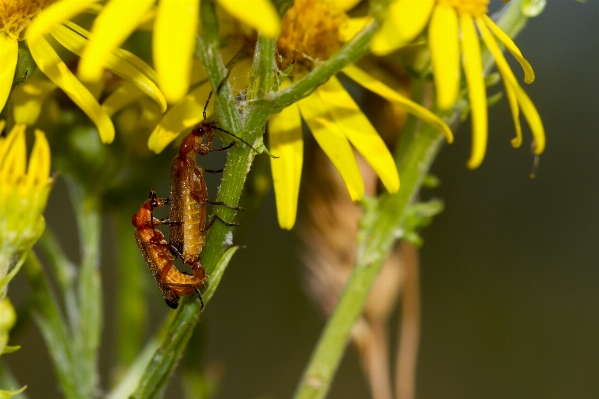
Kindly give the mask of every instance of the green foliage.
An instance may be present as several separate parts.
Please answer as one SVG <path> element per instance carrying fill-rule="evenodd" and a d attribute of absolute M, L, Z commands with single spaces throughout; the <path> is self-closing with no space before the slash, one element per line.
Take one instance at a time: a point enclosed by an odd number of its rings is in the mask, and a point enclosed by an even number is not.
<path fill-rule="evenodd" d="M 169 154 L 132 169 L 122 165 L 133 163 L 127 142 L 115 148 L 101 145 L 96 133 L 75 117 L 60 121 L 66 129 L 66 139 L 55 136 L 53 148 L 57 165 L 65 176 L 75 211 L 81 248 L 81 261 L 78 266 L 66 256 L 58 240 L 51 231 L 46 231 L 41 241 L 41 247 L 49 261 L 52 277 L 56 281 L 57 295 L 35 254 L 30 253 L 23 268 L 35 295 L 36 308 L 34 318 L 45 340 L 52 359 L 62 393 L 68 398 L 91 398 L 98 395 L 98 360 L 104 315 L 100 275 L 100 238 L 102 215 L 106 209 L 117 210 L 119 239 L 121 253 L 118 322 L 121 342 L 117 356 L 122 377 L 108 394 L 108 398 L 154 398 L 162 395 L 179 361 L 183 359 L 201 316 L 201 306 L 198 300 L 183 299 L 177 311 L 167 318 L 146 345 L 142 345 L 144 326 L 147 320 L 140 275 L 144 272 L 130 230 L 128 214 L 117 209 L 138 203 L 139 187 L 148 182 L 144 176 L 168 168 Z M 443 209 L 443 201 L 437 200 L 413 204 L 422 186 L 433 186 L 439 183 L 427 173 L 444 139 L 440 132 L 430 125 L 415 122 L 413 118 L 406 123 L 395 157 L 401 179 L 401 189 L 396 194 L 386 194 L 361 200 L 364 214 L 359 226 L 357 258 L 347 285 L 318 342 L 295 392 L 295 399 L 325 398 L 349 340 L 352 328 L 360 316 L 371 288 L 390 252 L 400 239 L 422 246 L 418 231 Z M 229 83 L 225 83 L 215 100 L 222 127 L 228 131 L 239 132 L 242 139 L 251 143 L 260 142 L 269 116 L 310 95 L 317 87 L 342 69 L 367 55 L 377 22 L 372 22 L 332 56 L 283 91 L 278 91 L 281 80 L 275 64 L 275 40 L 259 37 L 253 62 L 248 105 L 239 111 Z M 232 257 L 239 248 L 229 246 L 231 228 L 217 223 L 210 229 L 202 256 L 203 263 L 210 278 L 203 296 L 207 305 L 216 292 Z M 201 1 L 201 17 L 204 34 L 197 38 L 197 55 L 205 67 L 212 87 L 218 87 L 227 72 L 219 53 L 219 33 L 214 2 Z M 234 146 L 229 152 L 217 200 L 234 206 L 239 203 L 245 181 L 256 154 L 249 146 Z M 207 398 L 213 396 L 219 379 L 208 376 L 198 363 L 185 358 L 183 376 L 186 389 Z M 449 124 L 467 112 L 467 102 L 461 101 L 447 118 Z M 422 102 L 426 82 L 414 78 L 413 91 L 416 100 Z M 213 213 L 231 221 L 235 211 L 220 206 Z M 508 11 L 504 18 L 511 18 L 514 26 L 523 22 Z M 276 1 L 278 9 L 283 12 L 292 2 Z M 18 391 L 0 391 L 0 398 L 13 394 Z M 3 346 L 4 353 L 9 353 L 14 347 Z M 290 66 L 282 76 L 292 72 Z"/>

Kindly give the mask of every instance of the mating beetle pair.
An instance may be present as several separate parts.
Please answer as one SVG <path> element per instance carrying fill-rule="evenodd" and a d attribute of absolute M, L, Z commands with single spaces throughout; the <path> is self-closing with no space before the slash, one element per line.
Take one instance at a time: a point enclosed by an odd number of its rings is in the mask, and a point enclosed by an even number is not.
<path fill-rule="evenodd" d="M 205 243 L 207 231 L 217 219 L 229 227 L 238 224 L 229 223 L 215 214 L 207 224 L 206 204 L 223 206 L 236 210 L 244 209 L 219 202 L 209 201 L 206 184 L 203 176 L 204 172 L 215 173 L 223 172 L 204 169 L 195 162 L 196 155 L 207 155 L 212 152 L 226 150 L 234 146 L 234 142 L 222 148 L 211 148 L 216 130 L 228 133 L 252 148 L 250 144 L 227 131 L 218 127 L 216 122 L 206 120 L 206 112 L 207 102 L 203 113 L 204 121 L 193 129 L 191 133 L 184 138 L 171 165 L 171 176 L 170 199 L 157 198 L 156 192 L 152 190 L 149 199 L 144 202 L 138 212 L 133 215 L 132 222 L 135 227 L 135 236 L 141 252 L 168 306 L 174 309 L 178 307 L 179 297 L 196 293 L 204 309 L 200 289 L 208 278 L 202 265 L 200 254 Z M 166 205 L 170 205 L 170 214 L 168 220 L 159 220 L 153 216 L 153 210 Z M 174 264 L 175 256 L 191 267 L 193 275 L 181 273 Z M 161 224 L 169 224 L 169 242 L 164 241 L 164 234 L 155 228 Z"/>

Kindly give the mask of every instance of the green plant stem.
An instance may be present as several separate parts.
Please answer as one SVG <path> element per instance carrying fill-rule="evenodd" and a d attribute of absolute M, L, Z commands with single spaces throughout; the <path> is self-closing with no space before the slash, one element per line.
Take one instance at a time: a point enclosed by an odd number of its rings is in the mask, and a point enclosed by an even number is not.
<path fill-rule="evenodd" d="M 118 241 L 120 245 L 119 264 L 117 323 L 118 336 L 117 351 L 118 367 L 123 369 L 132 363 L 141 349 L 148 316 L 148 312 L 145 291 L 145 275 L 148 268 L 143 264 L 136 241 L 132 239 L 131 224 L 128 217 L 118 212 L 116 216 Z"/>
<path fill-rule="evenodd" d="M 189 300 L 187 296 L 180 304 L 179 308 L 172 321 L 168 320 L 163 327 L 165 333 L 160 335 L 160 344 L 140 378 L 137 388 L 131 398 L 152 398 L 159 397 L 164 390 L 167 382 L 178 361 L 181 357 L 199 319 L 200 303 L 197 299 Z M 209 303 L 232 256 L 239 247 L 231 247 L 216 264 L 210 284 L 203 296 L 205 304 Z"/>
<path fill-rule="evenodd" d="M 253 67 L 253 73 L 248 94 L 248 99 L 261 98 L 266 95 L 269 91 L 279 89 L 275 85 L 275 79 L 276 65 L 275 61 L 276 39 L 265 38 L 263 35 L 259 35 L 254 54 Z"/>
<path fill-rule="evenodd" d="M 396 159 L 401 180 L 401 189 L 397 194 L 384 196 L 380 202 L 375 201 L 366 207 L 361 230 L 356 263 L 335 310 L 329 319 L 306 368 L 294 396 L 295 399 L 316 399 L 325 397 L 350 337 L 352 327 L 360 315 L 371 288 L 384 262 L 395 243 L 404 234 L 401 230 L 409 204 L 420 189 L 423 180 L 433 162 L 443 140 L 439 132 L 427 124 L 422 124 L 419 130 L 414 123 L 411 128 L 404 130 L 401 144 Z M 523 28 L 522 16 L 518 17 L 520 2 L 516 0 L 503 15 L 515 27 Z M 451 119 L 456 120 L 463 110 L 455 110 Z M 510 33 L 515 35 L 519 29 L 505 28 Z"/>
<path fill-rule="evenodd" d="M 39 244 L 41 248 L 46 256 L 51 267 L 63 297 L 66 311 L 70 326 L 75 327 L 79 325 L 79 313 L 74 282 L 76 273 L 76 266 L 71 262 L 63 251 L 54 233 L 50 229 L 46 228 L 40 239 Z"/>
<path fill-rule="evenodd" d="M 272 89 L 271 73 L 267 71 L 257 71 L 254 76 L 264 77 L 255 81 L 254 91 L 264 93 L 268 99 L 261 98 L 248 104 L 244 116 L 240 115 L 228 82 L 223 85 L 216 98 L 221 123 L 224 128 L 252 143 L 264 133 L 264 127 L 270 115 L 308 95 L 319 85 L 346 66 L 368 53 L 369 40 L 375 30 L 372 23 L 334 55 L 288 89 L 275 95 Z M 165 337 L 161 340 L 159 348 L 145 370 L 133 398 L 157 398 L 163 390 L 177 362 L 181 357 L 193 330 L 199 319 L 200 311 L 199 301 L 185 298 L 181 303 Z M 201 16 L 205 34 L 197 39 L 197 56 L 204 65 L 213 88 L 218 87 L 225 74 L 225 69 L 218 52 L 218 35 L 213 1 L 201 1 Z M 237 205 L 241 194 L 244 182 L 255 155 L 253 150 L 243 145 L 237 145 L 229 150 L 227 159 L 217 200 L 232 205 Z M 216 222 L 209 231 L 206 244 L 202 253 L 202 260 L 208 275 L 214 275 L 218 261 L 232 242 L 232 233 L 231 228 Z M 234 221 L 235 211 L 224 207 L 218 207 L 214 213 L 228 221 Z M 261 68 L 270 68 L 274 61 L 264 60 L 260 54 L 254 67 Z M 272 57 L 272 45 L 265 41 L 262 48 L 264 56 Z M 208 290 L 216 290 L 216 284 L 210 279 Z"/>
<path fill-rule="evenodd" d="M 75 357 L 73 351 L 71 338 L 57 300 L 49 285 L 40 263 L 34 252 L 30 252 L 23 267 L 24 272 L 32 288 L 37 306 L 42 315 L 34 314 L 35 319 L 45 340 L 57 374 L 61 389 L 65 397 L 74 399 L 83 397 L 83 392 L 78 385 L 79 381 L 76 377 Z"/>
<path fill-rule="evenodd" d="M 134 362 L 128 367 L 127 372 L 121 379 L 111 392 L 106 395 L 106 399 L 125 399 L 129 398 L 138 385 L 143 372 L 146 366 L 151 359 L 158 347 L 158 339 L 152 339 L 143 349 L 138 355 Z"/>
<path fill-rule="evenodd" d="M 226 69 L 219 54 L 220 45 L 216 11 L 214 0 L 208 0 L 200 2 L 202 24 L 204 32 L 203 37 L 198 35 L 196 50 L 197 56 L 203 64 L 208 73 L 208 78 L 213 88 L 218 88 L 220 85 L 220 91 L 215 95 L 216 110 L 218 109 L 221 123 L 225 129 L 234 133 L 241 131 L 241 121 L 238 113 L 229 82 L 224 82 L 221 87 L 221 83 L 226 75 Z"/>
<path fill-rule="evenodd" d="M 423 123 L 421 130 L 415 132 L 419 139 L 412 141 L 406 153 L 405 161 L 398 168 L 402 181 L 402 187 L 398 193 L 388 196 L 373 207 L 367 207 L 364 219 L 375 221 L 361 230 L 357 257 L 353 272 L 342 294 L 336 309 L 328 321 L 293 398 L 299 399 L 316 398 L 324 398 L 329 389 L 332 380 L 348 342 L 352 327 L 360 315 L 371 288 L 389 252 L 398 238 L 403 234 L 399 229 L 405 217 L 405 212 L 419 188 L 443 140 L 443 136 L 434 127 Z"/>
<path fill-rule="evenodd" d="M 98 382 L 98 351 L 100 342 L 103 314 L 102 294 L 99 270 L 100 258 L 101 212 L 100 198 L 96 194 L 88 193 L 75 180 L 67 179 L 68 188 L 75 211 L 79 234 L 82 257 L 78 285 L 78 302 L 80 314 L 79 318 L 80 322 L 79 326 L 73 326 L 73 336 L 79 363 L 76 371 L 79 382 L 84 388 L 85 397 L 94 397 Z"/>
<path fill-rule="evenodd" d="M 20 389 L 23 385 L 18 382 L 12 371 L 4 361 L 0 361 L 0 390 L 5 390 L 10 391 Z M 29 399 L 29 397 L 26 393 L 26 391 L 11 397 L 11 399 Z"/>
<path fill-rule="evenodd" d="M 308 96 L 320 85 L 347 66 L 366 56 L 369 52 L 370 41 L 377 26 L 377 22 L 372 22 L 342 47 L 330 58 L 317 66 L 309 73 L 287 88 L 277 93 L 262 99 L 257 102 L 254 107 L 257 110 L 261 110 L 269 115 L 273 113 L 279 112 L 284 108 Z"/>

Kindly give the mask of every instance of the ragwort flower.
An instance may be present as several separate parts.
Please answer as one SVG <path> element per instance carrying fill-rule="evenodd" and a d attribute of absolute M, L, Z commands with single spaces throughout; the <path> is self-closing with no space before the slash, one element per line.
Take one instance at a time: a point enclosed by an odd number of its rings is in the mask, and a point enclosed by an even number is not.
<path fill-rule="evenodd" d="M 50 34 L 63 46 L 76 54 L 80 54 L 88 35 L 85 30 L 67 20 L 92 6 L 95 1 L 87 0 L 76 1 L 70 0 L 0 0 L 0 57 L 4 62 L 0 69 L 0 108 L 3 108 L 11 90 L 18 56 L 18 41 L 25 41 L 34 60 L 43 74 L 68 95 L 71 99 L 95 124 L 103 142 L 111 142 L 114 138 L 114 127 L 110 119 L 89 89 L 80 82 L 61 59 L 43 35 Z M 166 101 L 152 78 L 153 71 L 142 61 L 130 53 L 117 49 L 108 57 L 103 66 L 133 83 L 145 93 L 159 103 L 164 111 L 166 107 Z M 16 120 L 21 123 L 31 123 L 32 116 L 26 113 L 21 113 L 25 120 Z M 45 87 L 43 95 L 53 88 Z"/>
<path fill-rule="evenodd" d="M 282 228 L 291 229 L 295 223 L 303 158 L 302 117 L 306 122 L 316 140 L 326 153 L 342 176 L 352 199 L 358 201 L 364 194 L 364 184 L 354 156 L 352 146 L 360 152 L 377 173 L 388 190 L 393 193 L 399 189 L 399 179 L 396 166 L 385 144 L 369 121 L 335 76 L 305 99 L 284 109 L 281 113 L 272 115 L 268 123 L 269 129 L 270 151 L 279 157 L 271 162 L 279 222 Z M 364 25 L 364 19 L 349 19 L 343 10 L 354 6 L 356 1 L 338 0 L 328 3 L 317 0 L 296 0 L 281 22 L 282 30 L 277 43 L 277 49 L 283 68 L 294 62 L 293 76 L 283 83 L 282 89 L 311 70 L 316 65 L 332 55 Z M 181 133 L 201 120 L 204 103 L 210 89 L 207 85 L 196 88 L 169 110 L 149 138 L 149 147 L 159 153 Z M 350 66 L 343 70 L 344 74 L 362 86 L 439 128 L 451 142 L 453 136 L 448 126 L 430 111 L 402 96 L 358 67 Z M 243 66 L 237 66 L 237 70 L 243 70 Z"/>
<path fill-rule="evenodd" d="M 521 109 L 531 129 L 534 140 L 534 152 L 541 155 L 545 146 L 545 137 L 543 125 L 535 106 L 519 84 L 501 51 L 497 43 L 498 39 L 517 60 L 524 70 L 524 82 L 533 83 L 535 76 L 532 68 L 510 37 L 504 32 L 486 15 L 488 0 L 396 0 L 389 6 L 389 16 L 373 39 L 371 47 L 373 52 L 380 55 L 386 54 L 410 42 L 421 33 L 428 23 L 428 35 L 437 94 L 437 105 L 444 110 L 451 110 L 457 99 L 460 82 L 460 59 L 465 73 L 472 116 L 473 143 L 471 156 L 468 162 L 469 168 L 477 168 L 485 156 L 488 129 L 486 93 L 479 40 L 479 35 L 494 58 L 498 69 L 504 83 L 506 95 L 512 112 L 516 135 L 512 142 L 514 148 L 522 144 L 522 132 L 519 115 Z"/>
<path fill-rule="evenodd" d="M 306 98 L 284 109 L 281 113 L 272 115 L 268 123 L 270 151 L 281 158 L 271 160 L 279 223 L 282 228 L 291 229 L 295 222 L 303 158 L 302 119 L 306 122 L 316 140 L 343 178 L 352 200 L 362 199 L 364 192 L 364 184 L 353 151 L 352 146 L 361 154 L 375 171 L 389 192 L 396 192 L 399 188 L 399 179 L 396 166 L 387 147 L 372 125 L 337 78 L 333 76 Z M 285 67 L 295 60 L 294 76 L 290 80 L 300 77 L 320 62 L 329 58 L 351 35 L 347 32 L 357 25 L 364 25 L 362 20 L 356 24 L 347 17 L 342 7 L 353 6 L 346 1 L 330 2 L 315 0 L 296 0 L 292 8 L 287 12 L 282 23 L 283 28 L 277 44 L 277 49 Z M 398 94 L 363 70 L 353 65 L 345 68 L 342 72 L 356 83 L 439 128 L 447 137 L 448 141 L 452 140 L 451 131 L 443 121 L 423 107 Z"/>
<path fill-rule="evenodd" d="M 8 282 L 12 279 L 22 264 L 27 253 L 39 238 L 45 227 L 45 222 L 42 215 L 46 205 L 47 199 L 55 180 L 50 175 L 50 149 L 44 133 L 39 130 L 35 131 L 36 139 L 27 165 L 25 134 L 26 125 L 15 125 L 9 134 L 5 137 L 0 137 L 0 299 L 5 295 Z M 0 135 L 4 129 L 5 122 L 0 120 Z"/>
<path fill-rule="evenodd" d="M 98 16 L 91 31 L 92 35 L 89 43 L 82 55 L 82 61 L 79 67 L 79 75 L 83 81 L 99 80 L 105 62 L 111 51 L 115 49 L 141 24 L 155 16 L 154 24 L 153 51 L 154 63 L 161 87 L 169 103 L 176 103 L 188 92 L 199 19 L 199 0 L 161 0 L 155 9 L 153 0 L 110 0 Z M 269 0 L 218 0 L 219 4 L 232 15 L 269 37 L 276 37 L 280 24 L 278 14 Z"/>

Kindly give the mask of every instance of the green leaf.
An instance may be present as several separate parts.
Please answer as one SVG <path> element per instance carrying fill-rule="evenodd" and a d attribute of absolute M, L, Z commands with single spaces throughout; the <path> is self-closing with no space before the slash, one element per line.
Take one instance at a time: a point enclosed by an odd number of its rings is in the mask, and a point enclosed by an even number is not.
<path fill-rule="evenodd" d="M 2 354 L 7 354 L 12 353 L 20 349 L 22 347 L 19 345 L 15 345 L 17 346 L 5 346 L 2 352 Z"/>
<path fill-rule="evenodd" d="M 241 248 L 240 246 L 235 246 L 228 249 L 222 256 L 218 262 L 214 270 L 210 276 L 208 287 L 204 293 L 203 296 L 204 301 L 207 302 L 211 299 L 215 292 L 233 255 L 234 255 L 237 250 Z"/>
<path fill-rule="evenodd" d="M 0 390 L 0 399 L 9 399 L 18 394 L 24 391 L 27 387 L 26 385 L 21 388 L 17 390 L 9 390 L 11 391 L 4 390 Z"/>

